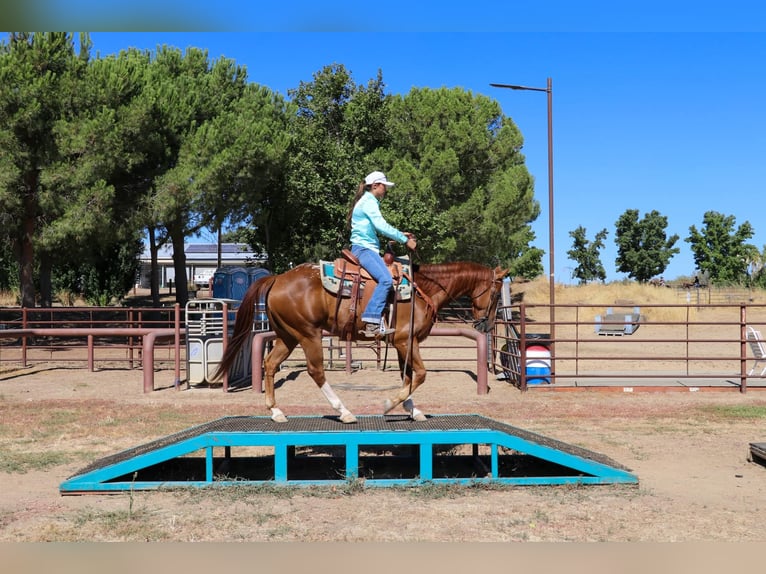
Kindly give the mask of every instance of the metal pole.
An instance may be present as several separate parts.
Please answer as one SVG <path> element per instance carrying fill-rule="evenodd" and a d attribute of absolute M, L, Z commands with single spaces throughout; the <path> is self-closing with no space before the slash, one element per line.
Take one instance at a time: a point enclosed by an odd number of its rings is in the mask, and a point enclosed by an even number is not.
<path fill-rule="evenodd" d="M 552 80 L 549 76 L 546 88 L 533 87 L 517 85 L 493 83 L 489 84 L 494 87 L 505 88 L 516 90 L 547 92 L 548 156 L 548 190 L 549 232 L 549 322 L 551 357 L 551 370 L 552 382 L 555 382 L 555 297 L 554 230 L 554 206 L 553 167 L 553 138 L 552 105 Z"/>
<path fill-rule="evenodd" d="M 555 384 L 555 342 L 556 338 L 555 333 L 555 297 L 554 232 L 553 165 L 553 136 L 552 113 L 552 80 L 549 76 L 547 79 L 547 107 L 548 129 L 548 174 L 549 228 L 549 273 L 550 331 L 551 339 L 550 343 L 551 351 L 551 382 Z"/>

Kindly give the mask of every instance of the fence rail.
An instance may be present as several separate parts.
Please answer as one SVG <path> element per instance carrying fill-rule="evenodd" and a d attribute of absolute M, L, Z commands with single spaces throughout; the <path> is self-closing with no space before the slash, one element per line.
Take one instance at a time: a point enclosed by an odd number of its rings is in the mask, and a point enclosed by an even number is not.
<path fill-rule="evenodd" d="M 586 386 L 605 380 L 628 385 L 659 384 L 671 380 L 697 388 L 701 386 L 732 387 L 745 392 L 749 385 L 763 386 L 766 382 L 759 372 L 750 373 L 755 359 L 746 335 L 748 325 L 766 333 L 766 305 L 749 303 L 692 305 L 626 305 L 620 310 L 609 304 L 570 304 L 556 305 L 555 341 L 549 339 L 550 323 L 545 321 L 549 311 L 549 305 L 522 304 L 500 308 L 493 345 L 493 367 L 512 383 L 525 390 L 527 385 L 530 345 L 542 345 L 548 349 L 550 370 L 545 378 L 555 385 Z M 608 322 L 602 317 L 612 317 Z"/>
<path fill-rule="evenodd" d="M 143 365 L 143 339 L 145 332 L 152 330 L 158 331 L 181 328 L 183 324 L 183 313 L 177 305 L 166 308 L 66 307 L 46 308 L 0 308 L 0 364 L 20 364 L 25 367 L 39 363 L 87 363 L 89 369 L 94 370 L 97 359 L 101 364 L 122 365 L 132 369 Z M 160 337 L 154 343 L 155 354 L 153 358 L 157 364 L 178 363 L 182 358 L 175 342 L 165 337 Z"/>
<path fill-rule="evenodd" d="M 766 304 L 745 301 L 734 304 L 626 304 L 621 308 L 611 303 L 556 304 L 555 340 L 550 340 L 549 305 L 521 303 L 500 308 L 494 332 L 488 337 L 487 366 L 490 373 L 526 391 L 527 387 L 528 346 L 533 343 L 547 347 L 550 369 L 547 388 L 662 385 L 670 381 L 691 388 L 711 387 L 736 389 L 744 392 L 749 388 L 766 388 L 766 378 L 751 370 L 755 360 L 745 332 L 750 325 L 766 335 Z M 80 363 L 92 370 L 97 363 L 128 368 L 144 367 L 142 339 L 128 329 L 167 329 L 179 324 L 181 345 L 165 338 L 155 341 L 153 364 L 158 368 L 186 367 L 185 312 L 177 306 L 158 308 L 62 308 L 40 309 L 0 308 L 0 366 L 59 362 Z M 421 347 L 427 369 L 472 371 L 479 379 L 483 368 L 477 342 L 465 337 L 429 337 Z M 371 368 L 398 370 L 394 351 L 379 343 L 355 342 L 349 351 L 335 338 L 328 336 L 324 340 L 326 364 L 328 369 Z M 96 329 L 92 335 L 57 337 L 47 330 L 45 336 L 2 335 L 10 329 Z M 469 314 L 453 310 L 438 319 L 436 328 L 471 328 L 459 317 Z M 621 323 L 608 315 L 634 314 L 633 305 L 640 309 L 631 333 L 619 333 Z M 305 363 L 299 348 L 286 364 L 299 367 Z M 110 335 L 104 329 L 126 329 L 123 335 Z"/>

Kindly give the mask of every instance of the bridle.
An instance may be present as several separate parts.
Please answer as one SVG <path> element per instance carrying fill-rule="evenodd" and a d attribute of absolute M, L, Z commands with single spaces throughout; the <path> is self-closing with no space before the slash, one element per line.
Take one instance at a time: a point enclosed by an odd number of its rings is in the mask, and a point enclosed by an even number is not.
<path fill-rule="evenodd" d="M 496 309 L 500 298 L 501 292 L 502 279 L 497 279 L 493 274 L 493 278 L 489 286 L 474 297 L 472 297 L 472 300 L 476 300 L 489 290 L 490 292 L 490 299 L 488 305 L 486 306 L 484 316 L 474 322 L 473 327 L 480 332 L 485 333 L 489 333 L 492 329 L 494 325 L 490 318 L 492 314 Z"/>

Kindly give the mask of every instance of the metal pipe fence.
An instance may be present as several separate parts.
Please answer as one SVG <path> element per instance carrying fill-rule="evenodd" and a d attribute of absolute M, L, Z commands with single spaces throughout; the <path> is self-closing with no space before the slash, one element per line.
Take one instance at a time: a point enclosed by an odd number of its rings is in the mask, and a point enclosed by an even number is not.
<path fill-rule="evenodd" d="M 630 386 L 677 384 L 698 389 L 702 387 L 731 388 L 746 392 L 748 387 L 766 387 L 764 377 L 750 369 L 755 360 L 747 335 L 747 327 L 751 326 L 766 334 L 766 305 L 751 303 L 691 305 L 647 304 L 558 304 L 555 341 L 549 338 L 550 324 L 545 321 L 547 305 L 520 304 L 499 309 L 493 344 L 493 369 L 522 390 L 526 389 L 530 364 L 540 356 L 529 357 L 529 347 L 540 344 L 550 353 L 544 359 L 551 370 L 543 375 L 544 383 L 556 386 L 603 386 L 607 381 L 615 385 Z M 533 372 L 533 377 L 540 380 L 539 373 Z"/>
<path fill-rule="evenodd" d="M 183 323 L 182 312 L 179 306 L 160 308 L 75 307 L 47 308 L 0 308 L 0 365 L 19 364 L 24 367 L 41 363 L 86 363 L 90 371 L 94 370 L 96 361 L 102 364 L 124 366 L 132 370 L 143 364 L 143 336 L 150 331 L 180 330 Z M 170 340 L 166 337 L 158 337 L 154 344 L 155 354 L 153 360 L 158 367 L 169 363 L 175 365 L 182 360 L 180 340 Z"/>
<path fill-rule="evenodd" d="M 752 326 L 766 336 L 766 304 L 749 302 L 710 304 L 641 304 L 619 302 L 601 303 L 556 304 L 555 340 L 550 339 L 549 305 L 523 303 L 500 307 L 494 332 L 487 337 L 487 366 L 490 373 L 522 390 L 607 387 L 630 388 L 676 385 L 690 390 L 711 388 L 740 390 L 766 388 L 766 379 L 758 370 L 751 372 L 755 359 L 745 330 Z M 0 366 L 59 362 L 80 363 L 92 370 L 95 363 L 132 369 L 143 366 L 141 335 L 107 335 L 104 329 L 165 329 L 180 326 L 180 345 L 175 340 L 157 339 L 154 363 L 158 369 L 172 368 L 180 362 L 182 372 L 186 370 L 186 323 L 183 310 L 177 306 L 158 308 L 104 308 L 0 309 Z M 482 374 L 481 351 L 476 340 L 461 336 L 432 336 L 420 346 L 427 369 L 470 371 L 478 380 Z M 324 338 L 326 368 L 342 370 L 371 368 L 399 370 L 394 350 L 379 342 L 354 342 L 350 346 L 329 335 Z M 99 329 L 89 336 L 3 336 L 3 329 L 82 329 Z M 452 316 L 438 318 L 436 329 L 471 329 L 469 324 Z M 528 373 L 531 360 L 549 365 L 549 373 Z M 298 348 L 285 365 L 300 368 L 305 360 Z M 531 356 L 528 351 L 530 345 L 547 348 L 547 357 Z M 456 315 L 469 316 L 467 308 Z M 537 382 L 528 386 L 530 376 Z"/>

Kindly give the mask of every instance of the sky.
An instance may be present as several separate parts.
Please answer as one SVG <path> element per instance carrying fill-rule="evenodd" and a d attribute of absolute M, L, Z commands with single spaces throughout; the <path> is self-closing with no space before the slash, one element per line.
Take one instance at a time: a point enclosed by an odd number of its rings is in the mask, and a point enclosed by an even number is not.
<path fill-rule="evenodd" d="M 534 226 L 536 246 L 544 250 L 543 265 L 549 275 L 548 99 L 544 91 L 519 91 L 489 86 L 497 82 L 545 89 L 549 77 L 552 83 L 553 211 L 554 275 L 557 282 L 570 284 L 575 263 L 567 257 L 572 245 L 571 231 L 582 225 L 591 241 L 603 227 L 609 232 L 601 257 L 609 281 L 627 278 L 615 268 L 614 224 L 627 209 L 638 209 L 640 218 L 654 209 L 668 218 L 667 235 L 678 234 L 680 253 L 674 256 L 663 276 L 668 279 L 695 274 L 693 257 L 687 241 L 690 225 L 701 230 L 704 213 L 712 210 L 734 218 L 736 227 L 749 220 L 756 233 L 749 241 L 762 251 L 766 246 L 766 105 L 766 9 L 756 1 L 734 0 L 727 3 L 648 0 L 640 3 L 582 1 L 490 2 L 480 0 L 451 9 L 443 3 L 390 1 L 383 6 L 340 0 L 330 3 L 294 1 L 284 7 L 251 2 L 226 2 L 213 10 L 208 3 L 166 1 L 156 18 L 151 3 L 137 0 L 131 13 L 86 0 L 67 2 L 74 11 L 56 14 L 54 0 L 30 0 L 51 7 L 47 14 L 58 24 L 92 30 L 93 55 L 105 56 L 130 47 L 153 50 L 162 45 L 207 49 L 211 60 L 226 56 L 247 68 L 248 79 L 285 95 L 329 64 L 344 64 L 357 84 L 365 84 L 381 70 L 387 93 L 404 95 L 413 88 L 460 88 L 495 99 L 523 133 L 526 164 L 535 181 L 535 194 L 542 211 Z"/>

